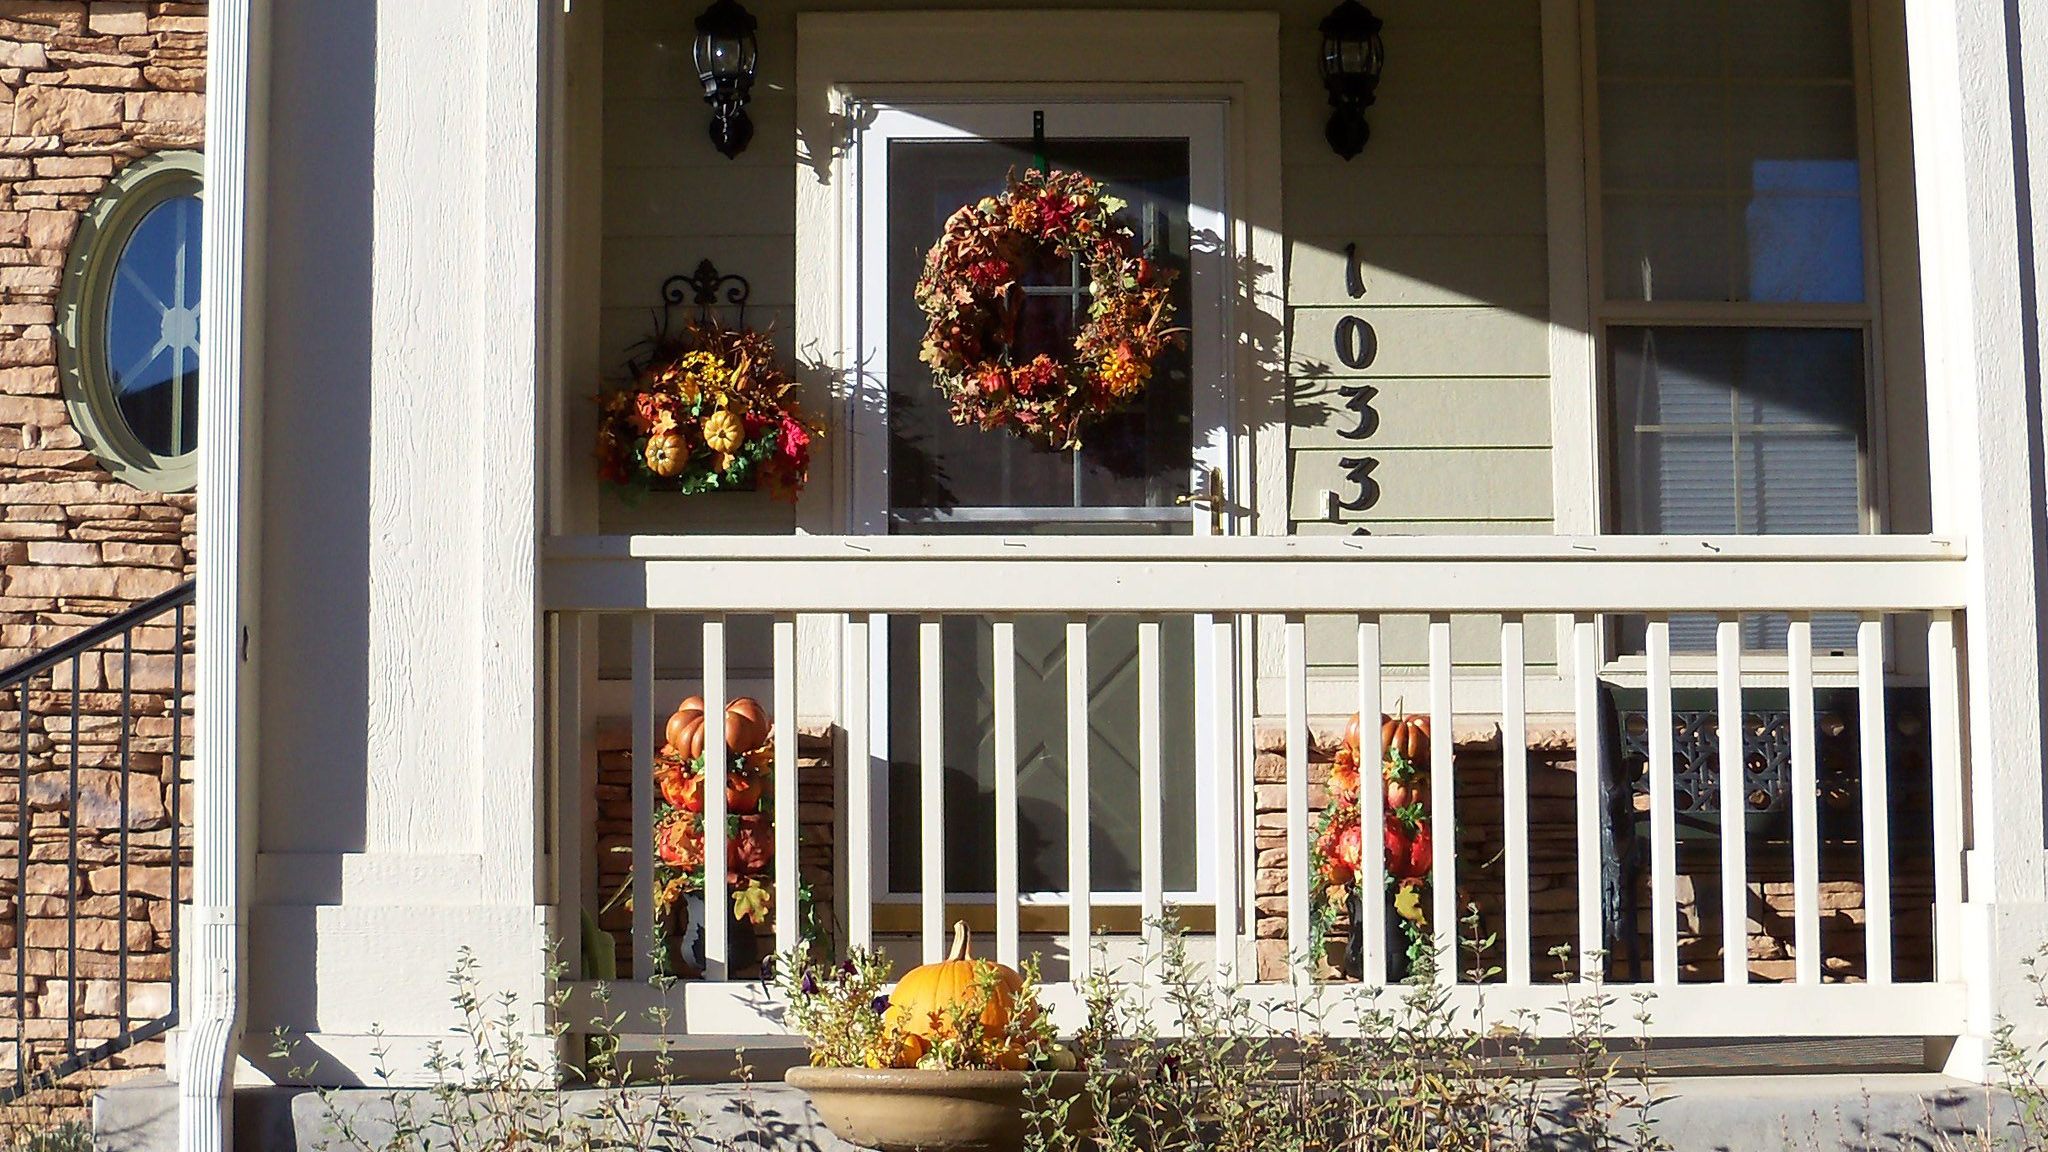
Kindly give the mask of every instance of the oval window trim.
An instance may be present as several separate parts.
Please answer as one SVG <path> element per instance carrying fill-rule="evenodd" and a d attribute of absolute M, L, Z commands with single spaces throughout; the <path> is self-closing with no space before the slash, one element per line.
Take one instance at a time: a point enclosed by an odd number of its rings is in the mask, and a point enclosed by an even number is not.
<path fill-rule="evenodd" d="M 115 278 L 132 236 L 153 210 L 184 195 L 203 198 L 203 158 L 195 151 L 157 153 L 134 161 L 116 175 L 81 219 L 70 247 L 57 309 L 56 340 L 58 367 L 67 409 L 83 444 L 114 477 L 138 488 L 163 492 L 188 492 L 196 483 L 197 446 L 176 456 L 161 456 L 144 445 L 131 429 L 117 401 L 106 355 L 109 310 Z"/>

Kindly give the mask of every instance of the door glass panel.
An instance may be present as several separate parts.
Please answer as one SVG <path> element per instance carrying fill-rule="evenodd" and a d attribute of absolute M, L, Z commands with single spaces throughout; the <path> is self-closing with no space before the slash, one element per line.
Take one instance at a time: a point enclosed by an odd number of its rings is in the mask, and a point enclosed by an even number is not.
<path fill-rule="evenodd" d="M 1165 355 L 1137 407 L 1091 427 L 1079 452 L 1052 451 L 1013 435 L 955 426 L 919 355 L 927 321 L 913 297 L 926 252 L 957 208 L 1003 191 L 1008 174 L 1033 165 L 1030 140 L 894 141 L 889 144 L 889 452 L 892 531 L 917 531 L 967 519 L 981 520 L 1004 509 L 1027 510 L 1021 519 L 1059 519 L 1063 510 L 1087 509 L 1073 519 L 1100 519 L 1103 509 L 1175 510 L 1175 498 L 1190 492 L 1193 390 L 1186 346 Z M 1181 273 L 1174 290 L 1177 315 L 1189 317 L 1189 148 L 1185 139 L 1048 141 L 1047 158 L 1051 166 L 1090 174 L 1131 205 L 1121 217 L 1157 262 Z M 1041 350 L 1063 354 L 1088 306 L 1087 285 L 1069 262 L 1058 261 L 1031 271 L 1017 357 L 1027 359 Z"/>
<path fill-rule="evenodd" d="M 992 629 L 986 617 L 949 617 L 944 623 L 945 860 L 948 891 L 979 894 L 994 892 L 995 780 Z M 1136 892 L 1140 886 L 1137 620 L 1131 617 L 1098 617 L 1089 622 L 1091 889 L 1097 893 Z M 1065 619 L 1026 616 L 1016 621 L 1020 891 L 1063 892 L 1068 885 Z M 1169 892 L 1196 888 L 1194 741 L 1193 629 L 1187 617 L 1162 620 L 1162 723 L 1164 884 Z M 891 619 L 890 756 L 888 792 L 892 834 L 888 854 L 889 889 L 900 892 L 918 891 L 922 856 L 920 808 L 920 696 L 916 657 L 918 620 L 899 617 Z"/>
<path fill-rule="evenodd" d="M 1191 492 L 1197 437 L 1213 438 L 1195 423 L 1189 340 L 1162 358 L 1138 406 L 1090 427 L 1077 451 L 1049 451 L 1010 433 L 956 427 L 919 354 L 927 324 L 913 293 L 926 253 L 958 207 L 1003 191 L 1009 174 L 1034 164 L 1030 140 L 897 140 L 888 144 L 888 394 L 890 531 L 897 533 L 999 533 L 1007 535 L 1187 534 L 1194 518 L 1176 499 Z M 947 617 L 942 633 L 947 888 L 953 893 L 991 894 L 995 875 L 993 636 L 988 617 Z M 1055 893 L 1068 888 L 1066 621 L 1027 616 L 1016 621 L 1020 889 Z M 1092 888 L 1099 893 L 1134 892 L 1140 887 L 1137 620 L 1100 616 L 1088 627 Z M 1052 167 L 1084 172 L 1130 204 L 1121 218 L 1156 262 L 1178 272 L 1173 298 L 1181 327 L 1190 325 L 1190 148 L 1187 139 L 1048 140 L 1045 157 Z M 1198 881 L 1195 621 L 1162 621 L 1163 863 L 1167 891 L 1192 892 Z M 921 885 L 920 689 L 916 619 L 894 618 L 888 634 L 888 889 L 915 892 Z M 1071 261 L 1054 261 L 1030 271 L 1016 357 L 1065 352 L 1088 307 L 1086 278 Z"/>

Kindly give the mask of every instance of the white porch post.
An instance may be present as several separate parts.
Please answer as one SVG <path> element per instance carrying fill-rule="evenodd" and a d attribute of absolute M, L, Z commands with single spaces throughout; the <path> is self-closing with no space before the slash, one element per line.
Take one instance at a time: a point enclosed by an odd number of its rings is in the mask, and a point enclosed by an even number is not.
<path fill-rule="evenodd" d="M 231 1095 L 244 1011 L 245 881 L 252 868 L 254 796 L 242 777 L 253 753 L 256 682 L 249 663 L 255 593 L 252 536 L 254 476 L 257 393 L 261 356 L 260 302 L 247 289 L 261 282 L 261 249 L 247 238 L 260 234 L 261 170 L 265 94 L 264 0 L 216 0 L 209 6 L 206 120 L 208 164 L 205 193 L 202 314 L 207 318 L 200 377 L 196 646 L 196 730 L 193 887 L 189 955 L 177 977 L 184 983 L 180 1056 L 179 1147 L 186 1152 L 224 1152 L 233 1145 Z"/>
<path fill-rule="evenodd" d="M 2018 24 L 2019 4 L 1909 0 L 1906 4 L 1926 335 L 1935 532 L 1967 539 L 1970 571 L 1966 626 L 1968 699 L 1965 720 L 1970 759 L 1965 904 L 1956 923 L 1937 926 L 1937 936 L 1954 946 L 1970 995 L 1965 1033 L 1947 1059 L 1949 1071 L 1974 1078 L 1987 1075 L 1988 1042 L 2000 1018 L 2019 1020 L 2027 1037 L 2048 1037 L 2048 1022 L 2034 1017 L 2018 961 L 2048 935 L 2048 884 L 2044 884 L 2042 657 L 2038 628 L 2041 580 L 2040 394 L 2028 318 L 2036 307 L 2020 225 L 2030 184 L 2024 139 L 2027 96 L 2048 97 L 2038 86 L 2025 92 L 2018 73 L 2022 52 L 2048 52 L 2041 29 Z"/>

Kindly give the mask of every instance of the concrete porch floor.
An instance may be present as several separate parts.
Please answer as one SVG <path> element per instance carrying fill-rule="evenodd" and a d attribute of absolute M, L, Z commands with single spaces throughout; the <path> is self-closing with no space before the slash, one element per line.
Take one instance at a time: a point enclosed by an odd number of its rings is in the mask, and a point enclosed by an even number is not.
<path fill-rule="evenodd" d="M 2012 1101 L 2001 1093 L 1933 1073 L 1772 1074 L 1667 1076 L 1655 1082 L 1666 1097 L 1656 1108 L 1659 1135 L 1678 1152 L 1943 1152 L 1978 1148 L 1967 1139 L 1993 1122 L 2002 1132 L 2013 1116 Z M 802 1094 L 773 1081 L 747 1086 L 724 1084 L 684 1087 L 691 1110 L 700 1117 L 698 1148 L 705 1152 L 858 1152 L 826 1131 Z M 293 1152 L 325 1148 L 346 1152 L 328 1107 L 315 1092 L 294 1089 L 259 1088 L 240 1091 L 236 1104 L 237 1148 L 246 1152 Z M 95 1108 L 95 1131 L 101 1147 L 109 1152 L 171 1152 L 175 1147 L 175 1086 L 159 1080 L 118 1086 L 100 1093 Z M 374 1131 L 381 1102 L 375 1089 L 345 1091 L 343 1103 Z"/>

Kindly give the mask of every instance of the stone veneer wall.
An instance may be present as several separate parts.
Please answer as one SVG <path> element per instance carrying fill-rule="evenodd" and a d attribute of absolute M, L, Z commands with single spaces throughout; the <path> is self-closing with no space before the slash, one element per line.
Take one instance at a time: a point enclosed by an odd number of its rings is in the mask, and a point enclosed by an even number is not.
<path fill-rule="evenodd" d="M 8 665 L 190 577 L 194 552 L 194 498 L 145 492 L 114 480 L 83 447 L 69 420 L 59 384 L 53 330 L 60 279 L 79 217 L 122 165 L 154 151 L 199 148 L 203 135 L 206 5 L 154 0 L 0 0 L 0 375 L 0 666 Z M 98 657 L 81 662 L 80 799 L 70 802 L 69 674 L 30 694 L 30 869 L 27 895 L 15 891 L 19 800 L 13 758 L 20 726 L 18 701 L 0 692 L 0 959 L 0 1071 L 12 1076 L 17 1017 L 36 1048 L 62 1035 L 67 1014 L 77 1015 L 82 1046 L 114 1034 L 114 982 L 120 940 L 127 938 L 131 979 L 141 981 L 129 1012 L 145 1021 L 167 1008 L 171 906 L 166 768 L 171 733 L 169 657 L 160 654 L 138 666 L 128 825 L 135 848 L 124 902 L 113 863 L 120 816 L 116 750 L 120 695 Z M 66 842 L 74 816 L 80 836 L 80 971 L 64 969 L 65 894 L 73 890 Z M 131 1068 L 162 1064 L 161 1040 L 132 1049 L 109 1068 L 71 1078 L 57 1094 L 58 1105 L 76 1105 L 90 1088 Z M 143 637 L 140 647 L 168 651 L 168 627 Z M 27 981 L 15 989 L 16 957 L 26 960 Z"/>
<path fill-rule="evenodd" d="M 1530 732 L 1531 959 L 1534 978 L 1547 981 L 1559 970 L 1551 949 L 1577 945 L 1576 745 L 1569 731 Z M 1460 906 L 1478 905 L 1482 935 L 1503 932 L 1505 898 L 1501 740 L 1497 726 L 1461 727 L 1454 740 Z M 1285 874 L 1285 756 L 1280 722 L 1263 719 L 1258 725 L 1254 791 L 1257 956 L 1261 978 L 1280 979 L 1287 969 Z M 1825 980 L 1861 980 L 1864 973 L 1862 850 L 1843 818 L 1850 806 L 1835 803 L 1822 814 L 1821 897 Z M 1748 974 L 1755 982 L 1788 981 L 1793 977 L 1791 858 L 1783 838 L 1758 831 L 1748 848 L 1747 921 Z M 1681 980 L 1721 980 L 1719 841 L 1685 841 L 1679 853 L 1678 903 Z M 1926 834 L 1895 817 L 1893 874 L 1895 978 L 1924 980 L 1931 974 L 1932 869 Z M 806 723 L 800 760 L 802 871 L 826 909 L 830 907 L 833 833 L 832 728 Z M 630 731 L 625 725 L 606 725 L 601 737 L 597 827 L 601 891 L 608 896 L 626 882 L 630 865 Z M 1646 863 L 1633 877 L 1635 938 L 1609 941 L 1609 976 L 1619 981 L 1650 978 L 1650 898 Z M 1327 803 L 1327 777 L 1343 723 L 1332 718 L 1311 724 L 1311 813 Z M 622 968 L 628 968 L 630 913 L 622 901 L 601 920 L 618 941 Z M 1900 764 L 1893 779 L 1909 792 L 1917 766 Z M 1486 955 L 1486 967 L 1505 966 L 1504 948 L 1497 943 Z M 1334 931 L 1337 953 L 1349 942 L 1348 920 Z"/>

